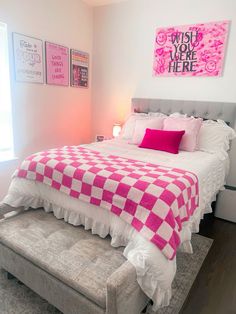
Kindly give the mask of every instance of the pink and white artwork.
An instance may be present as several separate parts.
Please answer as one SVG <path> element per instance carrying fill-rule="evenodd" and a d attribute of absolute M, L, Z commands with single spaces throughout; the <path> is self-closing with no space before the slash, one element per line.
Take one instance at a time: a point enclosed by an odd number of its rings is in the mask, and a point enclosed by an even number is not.
<path fill-rule="evenodd" d="M 69 85 L 69 49 L 66 47 L 48 42 L 45 43 L 46 55 L 46 76 L 47 84 L 49 84 L 67 86 Z"/>
<path fill-rule="evenodd" d="M 227 39 L 229 27 L 229 21 L 217 22 L 205 23 L 157 29 L 156 36 L 154 58 L 154 64 L 153 68 L 154 72 L 154 76 L 218 76 L 222 75 L 225 53 Z"/>

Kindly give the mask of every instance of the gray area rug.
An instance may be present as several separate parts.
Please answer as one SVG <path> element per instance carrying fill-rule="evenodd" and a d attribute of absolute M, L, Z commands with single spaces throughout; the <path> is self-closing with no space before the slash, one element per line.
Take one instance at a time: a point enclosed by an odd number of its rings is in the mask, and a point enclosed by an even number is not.
<path fill-rule="evenodd" d="M 177 272 L 172 287 L 172 298 L 169 306 L 164 308 L 157 311 L 156 314 L 178 314 L 182 307 L 185 301 L 197 275 L 208 253 L 213 242 L 213 240 L 193 233 L 192 238 L 193 254 L 181 253 L 177 253 Z"/>
<path fill-rule="evenodd" d="M 177 256 L 177 274 L 173 284 L 173 295 L 170 306 L 169 306 L 158 311 L 157 314 L 177 314 L 180 310 L 200 269 L 203 262 L 212 244 L 213 240 L 204 237 L 199 235 L 193 235 L 192 240 L 194 254 L 178 253 Z M 6 272 L 0 269 L 0 314 L 47 314 L 49 313 L 60 314 L 61 312 L 40 297 L 24 285 L 19 282 L 15 279 L 11 280 L 7 280 Z"/>

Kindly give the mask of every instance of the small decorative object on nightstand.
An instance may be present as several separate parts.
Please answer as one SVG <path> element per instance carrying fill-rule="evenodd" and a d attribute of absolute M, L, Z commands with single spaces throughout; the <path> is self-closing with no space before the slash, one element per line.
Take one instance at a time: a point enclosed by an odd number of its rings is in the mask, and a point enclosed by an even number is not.
<path fill-rule="evenodd" d="M 104 141 L 105 137 L 104 135 L 96 135 L 96 139 L 95 137 L 96 142 L 100 142 Z"/>
<path fill-rule="evenodd" d="M 113 126 L 113 137 L 118 137 L 121 131 L 121 125 L 119 123 L 115 123 Z"/>

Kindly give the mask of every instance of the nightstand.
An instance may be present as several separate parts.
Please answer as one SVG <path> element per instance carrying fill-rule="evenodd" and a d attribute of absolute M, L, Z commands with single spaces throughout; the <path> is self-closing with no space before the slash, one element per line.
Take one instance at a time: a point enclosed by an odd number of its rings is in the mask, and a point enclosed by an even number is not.
<path fill-rule="evenodd" d="M 226 182 L 225 190 L 220 192 L 217 200 L 215 214 L 216 217 L 224 219 L 232 222 L 236 222 L 236 158 L 235 160 L 236 152 L 236 141 L 235 139 L 232 143 L 231 149 L 229 154 L 230 160 L 230 170 Z"/>
<path fill-rule="evenodd" d="M 97 142 L 103 142 L 104 141 L 113 139 L 113 137 L 107 137 L 103 135 L 96 135 L 95 140 Z"/>
<path fill-rule="evenodd" d="M 216 206 L 215 215 L 216 217 L 224 219 L 232 222 L 236 222 L 236 188 L 230 187 L 229 187 L 225 190 L 220 192 L 218 197 Z"/>

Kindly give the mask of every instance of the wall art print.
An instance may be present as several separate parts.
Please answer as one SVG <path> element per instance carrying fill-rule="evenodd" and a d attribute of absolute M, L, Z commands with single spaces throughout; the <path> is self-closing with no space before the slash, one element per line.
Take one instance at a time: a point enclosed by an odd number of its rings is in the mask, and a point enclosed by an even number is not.
<path fill-rule="evenodd" d="M 14 54 L 15 76 L 17 81 L 29 82 L 34 83 L 44 83 L 44 74 L 43 51 L 43 42 L 42 40 L 16 33 L 13 33 L 13 48 Z"/>
<path fill-rule="evenodd" d="M 72 49 L 71 48 L 70 54 L 71 66 L 70 64 L 71 78 L 71 86 L 76 87 L 83 87 L 87 88 L 88 87 L 88 83 L 89 63 L 89 55 L 88 53 Z"/>
<path fill-rule="evenodd" d="M 153 68 L 154 72 L 154 76 L 218 76 L 222 75 L 227 40 L 229 28 L 229 21 L 221 21 L 219 22 L 214 22 L 180 26 L 165 28 L 158 28 L 156 32 L 156 36 L 154 58 L 154 64 Z"/>
<path fill-rule="evenodd" d="M 57 85 L 68 86 L 69 84 L 69 48 L 56 44 L 48 42 L 45 42 L 46 60 L 46 78 L 47 84 Z"/>

